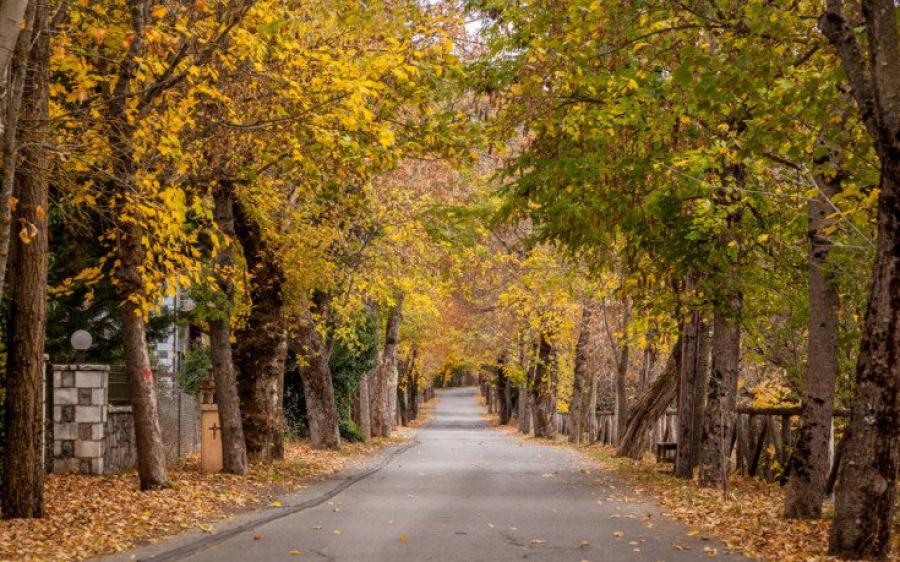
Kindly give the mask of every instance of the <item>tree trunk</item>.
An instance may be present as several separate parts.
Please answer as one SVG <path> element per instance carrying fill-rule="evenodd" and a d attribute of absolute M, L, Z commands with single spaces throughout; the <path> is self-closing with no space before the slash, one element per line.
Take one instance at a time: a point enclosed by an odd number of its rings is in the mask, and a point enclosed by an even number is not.
<path fill-rule="evenodd" d="M 402 316 L 402 296 L 391 310 L 387 318 L 385 344 L 379 365 L 375 372 L 373 393 L 371 413 L 372 435 L 380 437 L 389 437 L 394 423 L 394 412 L 391 408 L 395 401 L 392 396 L 396 397 L 397 371 L 397 347 L 399 340 L 399 327 Z"/>
<path fill-rule="evenodd" d="M 518 418 L 518 431 L 526 435 L 531 433 L 531 420 L 532 414 L 529 406 L 530 400 L 530 382 L 527 382 L 519 386 L 519 399 L 517 416 Z"/>
<path fill-rule="evenodd" d="M 833 222 L 827 218 L 834 212 L 828 200 L 841 190 L 841 178 L 818 175 L 816 179 L 821 193 L 809 203 L 808 236 L 810 245 L 809 262 L 809 298 L 808 353 L 803 404 L 798 434 L 791 457 L 790 475 L 785 494 L 785 516 L 791 518 L 822 518 L 822 508 L 829 471 L 829 445 L 831 437 L 835 382 L 838 372 L 838 320 L 839 296 L 837 284 L 827 262 L 832 244 L 825 229 Z"/>
<path fill-rule="evenodd" d="M 696 310 L 691 313 L 691 319 L 684 323 L 681 340 L 682 348 L 678 388 L 678 446 L 676 455 L 675 474 L 680 477 L 690 479 L 699 460 L 699 451 L 704 405 L 703 399 L 706 391 L 707 368 L 708 330 L 701 317 L 701 312 Z"/>
<path fill-rule="evenodd" d="M 534 436 L 553 439 L 556 435 L 555 410 L 553 402 L 553 375 L 551 371 L 554 367 L 551 363 L 553 356 L 553 348 L 547 337 L 543 333 L 540 338 L 538 360 L 535 366 L 534 378 L 531 382 L 531 394 L 534 411 Z"/>
<path fill-rule="evenodd" d="M 13 51 L 22 28 L 22 24 L 26 9 L 29 3 L 28 0 L 3 0 L 0 3 L 0 75 L 3 75 L 10 60 L 10 55 Z"/>
<path fill-rule="evenodd" d="M 874 142 L 882 166 L 878 206 L 877 238 L 870 294 L 865 317 L 856 371 L 856 391 L 852 403 L 848 437 L 841 466 L 828 554 L 851 558 L 885 559 L 891 547 L 891 531 L 897 475 L 900 468 L 900 361 L 897 356 L 900 345 L 900 102 L 896 93 L 900 90 L 900 39 L 897 28 L 895 3 L 890 0 L 860 0 L 860 11 L 865 20 L 866 43 L 858 42 L 855 25 L 845 19 L 840 0 L 827 0 L 825 13 L 819 23 L 823 33 L 836 48 L 857 103 L 860 116 Z"/>
<path fill-rule="evenodd" d="M 667 408 L 676 398 L 679 373 L 681 366 L 682 342 L 680 337 L 674 347 L 663 371 L 652 383 L 648 389 L 641 395 L 630 414 L 627 427 L 618 446 L 617 455 L 639 460 L 650 445 L 649 441 L 653 427 L 657 420 L 665 414 Z"/>
<path fill-rule="evenodd" d="M 519 365 L 523 371 L 524 381 L 518 386 L 518 402 L 517 419 L 519 432 L 528 435 L 531 431 L 531 418 L 532 414 L 529 407 L 530 397 L 530 390 L 532 375 L 528 359 L 527 348 L 524 335 L 520 333 L 518 339 Z"/>
<path fill-rule="evenodd" d="M 298 326 L 297 352 L 305 363 L 300 369 L 304 393 L 310 437 L 310 444 L 313 449 L 330 449 L 335 450 L 340 448 L 339 415 L 336 406 L 329 362 L 330 354 L 326 344 L 316 327 L 314 319 L 307 311 Z"/>
<path fill-rule="evenodd" d="M 12 273 L 14 281 L 9 306 L 10 322 L 7 328 L 10 335 L 6 371 L 4 475 L 2 495 L 3 518 L 38 518 L 44 516 L 42 446 L 44 431 L 43 401 L 44 375 L 44 347 L 47 315 L 48 227 L 48 76 L 49 43 L 47 30 L 48 0 L 36 0 L 35 28 L 39 33 L 34 48 L 34 54 L 25 89 L 24 116 L 28 124 L 21 134 L 22 163 L 15 176 L 18 205 L 16 209 L 16 223 L 27 225 L 29 238 L 16 237 Z"/>
<path fill-rule="evenodd" d="M 215 395 L 220 421 L 223 452 L 223 470 L 228 473 L 242 475 L 247 473 L 247 454 L 244 438 L 231 343 L 231 312 L 234 302 L 235 288 L 232 276 L 237 274 L 235 270 L 234 247 L 236 240 L 234 221 L 233 187 L 230 182 L 223 180 L 216 185 L 213 193 L 215 204 L 214 216 L 219 230 L 225 238 L 216 257 L 216 279 L 223 305 L 217 316 L 209 321 L 209 334 Z"/>
<path fill-rule="evenodd" d="M 591 330 L 592 307 L 589 303 L 582 306 L 582 313 L 579 337 L 576 346 L 576 353 L 574 371 L 572 404 L 570 410 L 570 424 L 569 441 L 578 444 L 589 444 L 596 433 L 597 376 L 590 364 L 590 359 L 592 335 Z"/>
<path fill-rule="evenodd" d="M 499 407 L 499 423 L 502 425 L 506 425 L 510 422 L 511 415 L 508 392 L 509 381 L 503 369 L 503 365 L 501 364 L 497 371 L 497 395 Z"/>
<path fill-rule="evenodd" d="M 736 288 L 732 288 L 731 294 L 727 295 L 725 302 L 714 308 L 712 355 L 712 372 L 709 382 L 702 437 L 699 484 L 704 487 L 721 487 L 726 485 L 729 465 L 730 440 L 735 423 L 737 384 L 740 356 L 740 329 L 739 322 L 742 305 L 742 297 Z"/>
<path fill-rule="evenodd" d="M 365 440 L 369 440 L 372 436 L 371 431 L 370 404 L 369 381 L 371 377 L 371 373 L 366 373 L 360 379 L 357 390 L 354 394 L 352 408 L 353 420 L 356 424 L 358 430 Z"/>
<path fill-rule="evenodd" d="M 265 246 L 259 228 L 239 205 L 235 206 L 235 231 L 242 248 L 248 272 L 251 273 L 249 285 L 251 304 L 249 316 L 243 327 L 236 331 L 233 358 L 238 374 L 238 392 L 248 458 L 265 461 L 283 458 L 284 452 L 283 391 L 284 369 L 287 352 L 287 338 L 282 308 L 282 293 L 283 275 Z"/>
<path fill-rule="evenodd" d="M 629 344 L 623 340 L 620 346 L 619 355 L 616 367 L 615 386 L 615 408 L 616 430 L 616 443 L 624 434 L 627 427 L 628 410 L 627 393 L 627 375 L 629 363 Z"/>
<path fill-rule="evenodd" d="M 18 158 L 19 137 L 18 124 L 25 81 L 31 55 L 36 6 L 36 2 L 30 2 L 25 14 L 26 28 L 18 35 L 7 80 L 5 118 L 3 133 L 3 177 L 0 189 L 0 296 L 4 295 L 4 291 L 11 238 L 14 234 L 11 229 L 13 189 Z"/>
<path fill-rule="evenodd" d="M 410 419 L 413 420 L 417 419 L 419 414 L 418 398 L 419 394 L 418 384 L 415 367 L 410 372 L 409 390 L 410 394 Z"/>
<path fill-rule="evenodd" d="M 883 162 L 878 217 L 878 238 L 873 278 L 856 371 L 856 392 L 852 402 L 849 435 L 839 473 L 839 483 L 835 503 L 835 516 L 830 539 L 829 554 L 852 558 L 884 559 L 889 551 L 897 473 L 900 468 L 900 359 L 896 356 L 900 347 L 900 160 Z"/>

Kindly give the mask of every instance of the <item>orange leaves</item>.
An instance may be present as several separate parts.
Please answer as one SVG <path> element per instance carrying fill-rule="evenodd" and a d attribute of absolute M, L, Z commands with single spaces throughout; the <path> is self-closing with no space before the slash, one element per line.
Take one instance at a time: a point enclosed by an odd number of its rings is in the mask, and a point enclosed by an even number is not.
<path fill-rule="evenodd" d="M 713 539 L 723 542 L 726 548 L 722 549 L 707 545 L 702 548 L 704 557 L 715 557 L 728 552 L 737 552 L 754 559 L 782 562 L 801 562 L 824 559 L 827 550 L 829 521 L 794 521 L 783 518 L 783 490 L 777 485 L 746 477 L 733 477 L 730 486 L 731 499 L 722 501 L 721 491 L 700 488 L 692 481 L 686 481 L 656 472 L 656 465 L 650 462 L 635 462 L 612 457 L 612 450 L 595 446 L 586 450 L 606 468 L 616 471 L 629 480 L 632 485 L 637 485 L 654 495 L 659 503 L 671 516 L 690 527 L 684 534 L 694 539 Z M 676 550 L 686 550 L 692 547 L 687 544 L 675 543 L 671 547 Z M 895 554 L 893 560 L 900 560 L 900 555 Z"/>
<path fill-rule="evenodd" d="M 195 528 L 214 533 L 215 528 L 211 523 L 239 510 L 268 505 L 281 505 L 272 497 L 301 487 L 314 477 L 329 474 L 341 469 L 350 461 L 365 455 L 396 439 L 363 444 L 351 444 L 338 452 L 312 450 L 304 443 L 289 443 L 286 447 L 286 460 L 269 465 L 252 465 L 248 477 L 220 474 L 202 475 L 195 460 L 183 468 L 170 470 L 172 488 L 150 493 L 140 492 L 134 472 L 96 477 L 73 475 L 65 476 L 51 475 L 46 478 L 45 494 L 47 518 L 38 520 L 0 520 L 0 560 L 79 560 L 105 553 L 125 551 L 140 542 L 171 535 Z M 263 540 L 263 535 L 257 534 L 253 540 Z M 300 550 L 289 552 L 299 556 Z"/>

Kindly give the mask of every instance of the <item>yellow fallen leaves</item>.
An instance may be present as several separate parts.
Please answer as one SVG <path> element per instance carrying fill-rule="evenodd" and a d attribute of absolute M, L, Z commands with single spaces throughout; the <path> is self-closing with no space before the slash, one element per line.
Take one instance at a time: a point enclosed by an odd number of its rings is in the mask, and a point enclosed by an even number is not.
<path fill-rule="evenodd" d="M 286 459 L 269 465 L 254 464 L 246 477 L 221 474 L 200 474 L 197 458 L 169 471 L 172 488 L 151 492 L 139 492 L 137 475 L 133 472 L 103 476 L 49 475 L 45 481 L 46 518 L 38 520 L 0 520 L 0 560 L 79 560 L 107 553 L 125 551 L 140 542 L 172 535 L 191 529 L 215 531 L 211 523 L 238 511 L 269 505 L 281 507 L 275 497 L 303 487 L 312 478 L 333 473 L 384 445 L 398 443 L 401 439 L 380 439 L 366 444 L 349 444 L 339 452 L 314 451 L 304 442 L 286 443 Z M 254 540 L 261 540 L 263 535 L 255 535 Z"/>
<path fill-rule="evenodd" d="M 402 534 L 399 538 L 401 542 L 406 543 L 408 542 L 409 538 L 406 534 Z"/>
<path fill-rule="evenodd" d="M 682 480 L 669 474 L 660 474 L 654 462 L 647 460 L 638 462 L 614 457 L 614 449 L 602 446 L 591 446 L 582 450 L 606 468 L 615 471 L 627 479 L 632 486 L 641 487 L 655 496 L 657 502 L 676 519 L 689 526 L 688 536 L 715 539 L 724 543 L 728 551 L 738 552 L 752 559 L 786 562 L 806 562 L 826 559 L 830 521 L 797 521 L 785 519 L 782 515 L 784 498 L 782 488 L 755 478 L 735 476 L 729 481 L 730 498 L 726 501 L 722 499 L 721 490 L 701 489 L 695 482 Z M 705 557 L 717 557 L 719 549 L 708 546 L 703 549 Z M 891 562 L 900 562 L 900 551 L 896 550 L 890 556 Z M 686 550 L 688 545 L 675 543 L 671 546 L 676 550 Z M 896 532 L 900 534 L 900 518 L 895 523 Z"/>

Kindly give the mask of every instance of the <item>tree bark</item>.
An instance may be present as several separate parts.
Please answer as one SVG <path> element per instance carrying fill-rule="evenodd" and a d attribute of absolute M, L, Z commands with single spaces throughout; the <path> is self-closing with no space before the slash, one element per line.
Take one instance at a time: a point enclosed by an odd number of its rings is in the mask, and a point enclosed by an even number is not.
<path fill-rule="evenodd" d="M 19 202 L 15 212 L 16 223 L 28 230 L 28 238 L 17 237 L 12 268 L 13 284 L 9 306 L 10 322 L 7 328 L 10 335 L 6 374 L 4 472 L 2 496 L 3 518 L 39 518 L 44 516 L 42 446 L 44 431 L 43 421 L 44 355 L 47 309 L 46 297 L 48 266 L 48 117 L 49 39 L 47 31 L 48 0 L 36 0 L 35 27 L 38 32 L 33 59 L 24 90 L 24 116 L 27 126 L 21 131 L 22 163 L 15 176 L 16 192 Z"/>
<path fill-rule="evenodd" d="M 633 407 L 629 417 L 628 424 L 617 449 L 617 455 L 639 460 L 648 449 L 650 445 L 649 441 L 654 424 L 665 412 L 667 408 L 676 398 L 683 345 L 680 337 L 672 350 L 663 372 L 651 383 L 649 387 L 641 396 Z"/>
<path fill-rule="evenodd" d="M 13 190 L 19 153 L 18 124 L 25 81 L 31 55 L 31 47 L 34 36 L 35 2 L 28 5 L 25 15 L 25 29 L 18 35 L 7 80 L 5 119 L 3 134 L 3 177 L 0 189 L 0 295 L 4 295 L 4 291 L 11 238 L 14 234 L 11 229 Z"/>
<path fill-rule="evenodd" d="M 676 454 L 675 474 L 682 478 L 693 478 L 694 469 L 699 461 L 699 453 L 707 375 L 708 328 L 702 319 L 700 311 L 696 310 L 691 313 L 690 320 L 684 323 L 681 339 L 682 349 L 678 388 L 678 446 Z"/>
<path fill-rule="evenodd" d="M 520 334 L 518 340 L 519 364 L 523 371 L 524 377 L 524 381 L 518 386 L 518 401 L 517 420 L 519 432 L 528 435 L 531 431 L 531 412 L 529 406 L 531 380 L 533 376 L 531 372 L 531 368 L 528 361 L 527 349 L 524 336 Z"/>
<path fill-rule="evenodd" d="M 838 372 L 838 321 L 839 295 L 836 281 L 829 268 L 828 258 L 832 244 L 826 231 L 831 222 L 828 217 L 834 212 L 828 200 L 840 191 L 842 178 L 836 175 L 828 178 L 818 173 L 816 181 L 821 193 L 809 203 L 808 215 L 809 261 L 809 303 L 808 348 L 803 406 L 798 434 L 791 457 L 790 475 L 785 494 L 785 516 L 789 518 L 817 519 L 822 517 L 822 508 L 829 471 L 829 445 L 831 437 L 835 382 Z"/>
<path fill-rule="evenodd" d="M 541 334 L 538 353 L 538 360 L 535 366 L 534 378 L 531 382 L 531 394 L 534 411 L 533 421 L 535 437 L 547 438 L 552 439 L 556 435 L 555 412 L 553 381 L 552 368 L 553 348 L 546 335 Z"/>
<path fill-rule="evenodd" d="M 496 380 L 497 384 L 497 395 L 499 406 L 499 423 L 502 425 L 507 425 L 511 419 L 511 414 L 509 399 L 509 382 L 502 364 L 498 367 Z"/>
<path fill-rule="evenodd" d="M 28 0 L 3 0 L 0 3 L 0 75 L 3 75 L 9 62 L 21 30 L 26 8 L 29 4 Z"/>
<path fill-rule="evenodd" d="M 726 485 L 729 468 L 730 441 L 736 418 L 736 400 L 740 353 L 740 329 L 739 322 L 742 306 L 742 297 L 736 287 L 732 287 L 724 302 L 714 307 L 712 351 L 712 371 L 709 380 L 701 446 L 700 471 L 699 484 L 704 487 L 721 487 Z"/>
<path fill-rule="evenodd" d="M 592 336 L 591 330 L 592 306 L 589 302 L 582 307 L 582 313 L 579 337 L 576 346 L 576 353 L 574 371 L 572 404 L 570 410 L 570 419 L 571 425 L 569 437 L 570 442 L 578 444 L 589 444 L 592 440 L 597 431 L 596 413 L 597 393 L 597 376 L 590 364 L 590 359 Z"/>
<path fill-rule="evenodd" d="M 841 466 L 828 554 L 855 559 L 885 559 L 891 547 L 891 532 L 897 474 L 900 469 L 900 359 L 896 356 L 900 347 L 900 96 L 900 39 L 897 28 L 895 4 L 890 0 L 860 0 L 867 39 L 862 50 L 852 23 L 845 19 L 841 0 L 827 0 L 825 13 L 819 23 L 823 33 L 835 47 L 841 60 L 862 120 L 873 140 L 882 165 L 877 218 L 877 237 L 871 287 L 856 369 L 856 391 L 852 403 L 848 437 Z"/>
<path fill-rule="evenodd" d="M 339 414 L 336 406 L 329 362 L 330 354 L 328 347 L 317 328 L 314 319 L 307 311 L 298 324 L 297 351 L 305 363 L 300 369 L 304 392 L 310 436 L 310 444 L 313 449 L 328 449 L 335 450 L 340 448 Z"/>
<path fill-rule="evenodd" d="M 385 437 L 390 435 L 394 422 L 394 412 L 391 408 L 393 402 L 392 395 L 396 397 L 397 371 L 397 347 L 399 340 L 399 327 L 402 317 L 402 295 L 389 313 L 386 324 L 386 333 L 384 348 L 379 365 L 375 372 L 374 383 L 372 402 L 371 414 L 372 436 Z"/>
<path fill-rule="evenodd" d="M 234 217 L 233 185 L 227 180 L 218 181 L 213 193 L 215 205 L 214 214 L 218 229 L 225 238 L 216 257 L 216 280 L 223 302 L 221 309 L 216 312 L 217 316 L 209 321 L 209 334 L 215 395 L 220 421 L 223 451 L 223 470 L 228 473 L 242 475 L 247 473 L 247 454 L 243 431 L 236 376 L 234 366 L 231 339 L 231 314 L 235 293 L 233 278 L 237 273 L 235 269 L 234 248 L 236 241 Z"/>
<path fill-rule="evenodd" d="M 628 410 L 627 391 L 627 375 L 629 363 L 629 345 L 626 341 L 622 341 L 619 351 L 619 355 L 616 367 L 615 386 L 615 408 L 616 430 L 616 443 L 624 434 L 627 427 Z"/>
<path fill-rule="evenodd" d="M 358 430 L 365 440 L 369 440 L 372 436 L 371 431 L 370 405 L 369 381 L 371 378 L 371 372 L 362 375 L 358 384 L 357 390 L 354 394 L 352 409 L 353 420 L 356 424 Z"/>
<path fill-rule="evenodd" d="M 248 458 L 268 462 L 284 456 L 283 386 L 285 362 L 287 354 L 287 338 L 282 308 L 282 296 L 283 274 L 264 244 L 259 228 L 238 203 L 235 207 L 235 231 L 242 248 L 247 269 L 250 274 L 249 290 L 251 302 L 250 313 L 244 326 L 236 331 L 233 358 L 238 374 L 238 392 Z"/>

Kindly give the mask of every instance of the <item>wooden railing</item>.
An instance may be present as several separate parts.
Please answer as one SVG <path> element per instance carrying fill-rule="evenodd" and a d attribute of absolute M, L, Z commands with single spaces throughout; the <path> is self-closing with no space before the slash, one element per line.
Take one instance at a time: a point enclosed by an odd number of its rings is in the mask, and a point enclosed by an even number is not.
<path fill-rule="evenodd" d="M 742 474 L 760 477 L 770 481 L 784 479 L 797 429 L 801 406 L 759 408 L 745 405 L 737 408 L 736 425 L 729 444 L 735 470 Z M 678 411 L 670 407 L 657 421 L 653 430 L 653 443 L 671 448 L 678 440 Z M 594 441 L 602 444 L 617 445 L 615 412 L 610 411 L 597 411 L 597 432 Z M 560 412 L 556 414 L 557 433 L 568 436 L 570 425 L 569 414 Z M 839 445 L 835 445 L 835 432 L 833 430 L 829 448 L 832 464 L 832 484 L 837 465 L 834 461 L 840 457 Z M 836 409 L 833 413 L 835 419 L 846 418 L 850 414 L 844 409 Z"/>

